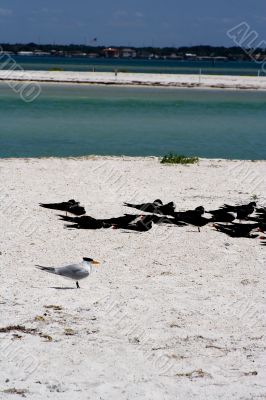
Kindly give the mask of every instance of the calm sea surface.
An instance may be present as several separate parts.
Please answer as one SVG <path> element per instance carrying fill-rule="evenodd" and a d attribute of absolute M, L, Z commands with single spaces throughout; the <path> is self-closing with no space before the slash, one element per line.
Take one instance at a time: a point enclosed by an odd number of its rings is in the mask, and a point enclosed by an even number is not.
<path fill-rule="evenodd" d="M 114 59 L 77 57 L 60 57 L 42 56 L 38 57 L 26 56 L 11 56 L 24 70 L 49 70 L 59 68 L 68 71 L 91 71 L 94 69 L 99 72 L 104 71 L 113 71 L 116 69 L 119 71 L 128 72 L 151 73 L 198 74 L 201 68 L 202 74 L 231 75 L 244 75 L 249 76 L 266 75 L 262 70 L 262 64 L 251 61 L 241 61 L 237 62 L 227 61 L 217 61 L 214 63 L 211 61 L 187 61 L 135 59 Z M 5 68 L 11 68 L 8 64 Z"/>
<path fill-rule="evenodd" d="M 6 84 L 0 84 L 0 157 L 78 156 L 91 154 L 108 155 L 131 155 L 135 156 L 156 155 L 163 155 L 169 152 L 213 158 L 266 159 L 266 92 L 246 92 L 210 90 L 157 88 L 138 88 L 91 86 L 43 85 L 40 97 L 32 103 L 25 103 Z"/>

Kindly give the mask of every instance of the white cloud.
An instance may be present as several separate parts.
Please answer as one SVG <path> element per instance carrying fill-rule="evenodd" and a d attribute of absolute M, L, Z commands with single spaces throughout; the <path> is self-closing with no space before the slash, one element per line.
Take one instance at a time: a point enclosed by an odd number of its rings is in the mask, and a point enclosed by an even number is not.
<path fill-rule="evenodd" d="M 0 8 L 0 16 L 8 16 L 12 15 L 13 11 L 10 9 L 8 9 Z"/>

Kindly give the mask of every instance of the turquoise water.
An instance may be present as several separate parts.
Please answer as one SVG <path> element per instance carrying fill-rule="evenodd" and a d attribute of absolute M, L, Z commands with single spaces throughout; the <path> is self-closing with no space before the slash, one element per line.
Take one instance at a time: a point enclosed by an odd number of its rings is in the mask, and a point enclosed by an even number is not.
<path fill-rule="evenodd" d="M 261 70 L 261 64 L 251 61 L 242 61 L 238 62 L 226 61 L 227 62 L 219 61 L 213 63 L 210 61 L 188 61 L 133 59 L 109 59 L 99 58 L 91 59 L 83 57 L 79 58 L 63 57 L 49 57 L 43 56 L 39 57 L 25 56 L 13 56 L 16 62 L 25 70 L 47 70 L 55 68 L 60 68 L 66 71 L 92 71 L 93 67 L 97 72 L 106 71 L 114 71 L 114 69 L 126 72 L 153 73 L 165 73 L 194 74 L 198 74 L 201 68 L 203 74 L 230 75 L 244 75 L 257 76 L 260 69 L 260 75 L 265 75 Z"/>
<path fill-rule="evenodd" d="M 266 92 L 240 92 L 235 91 L 157 88 L 136 88 L 92 86 L 43 85 L 41 96 L 32 103 L 24 103 L 8 86 L 0 84 L 0 157 L 73 156 L 79 156 L 91 154 L 108 155 L 130 155 L 134 156 L 163 155 L 171 151 L 179 154 L 194 155 L 211 158 L 266 159 Z"/>

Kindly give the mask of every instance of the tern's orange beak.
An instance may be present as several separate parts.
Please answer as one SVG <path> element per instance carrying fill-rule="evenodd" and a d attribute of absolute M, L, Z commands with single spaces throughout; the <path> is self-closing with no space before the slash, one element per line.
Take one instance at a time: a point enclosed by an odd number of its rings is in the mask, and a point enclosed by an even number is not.
<path fill-rule="evenodd" d="M 95 260 L 94 259 L 91 263 L 91 264 L 98 265 L 101 263 Z"/>

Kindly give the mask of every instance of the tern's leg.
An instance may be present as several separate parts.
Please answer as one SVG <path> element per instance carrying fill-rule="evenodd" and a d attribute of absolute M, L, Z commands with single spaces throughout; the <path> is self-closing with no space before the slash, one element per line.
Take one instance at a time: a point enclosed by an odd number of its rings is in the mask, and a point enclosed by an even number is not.
<path fill-rule="evenodd" d="M 77 288 L 80 288 L 79 283 L 77 280 L 76 283 Z"/>
<path fill-rule="evenodd" d="M 198 227 L 198 232 L 200 232 L 200 227 Z"/>

